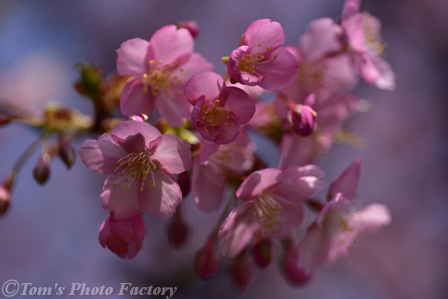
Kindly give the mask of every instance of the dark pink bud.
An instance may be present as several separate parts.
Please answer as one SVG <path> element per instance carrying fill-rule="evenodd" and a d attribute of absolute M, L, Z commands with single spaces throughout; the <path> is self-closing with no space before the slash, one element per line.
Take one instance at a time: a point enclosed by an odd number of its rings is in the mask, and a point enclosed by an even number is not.
<path fill-rule="evenodd" d="M 218 271 L 220 264 L 220 259 L 216 251 L 216 240 L 210 238 L 205 245 L 200 249 L 196 253 L 194 261 L 194 269 L 198 276 L 202 279 L 206 279 L 210 278 L 215 275 Z"/>
<path fill-rule="evenodd" d="M 14 178 L 15 178 L 14 172 L 11 172 L 0 187 L 0 216 L 3 216 L 7 211 L 9 207 L 10 203 L 10 192 L 14 182 Z"/>
<path fill-rule="evenodd" d="M 194 39 L 199 33 L 199 28 L 195 20 L 189 20 L 187 21 L 181 21 L 175 24 L 179 28 L 184 28 L 188 30 Z"/>
<path fill-rule="evenodd" d="M 10 194 L 9 190 L 8 190 L 2 186 L 1 188 L 0 186 L 0 216 L 3 216 L 6 212 L 7 211 L 10 204 Z"/>
<path fill-rule="evenodd" d="M 228 272 L 234 283 L 242 290 L 246 289 L 252 281 L 255 275 L 255 266 L 252 261 L 249 257 L 250 256 L 244 253 L 233 260 L 232 260 L 230 266 L 229 264 Z"/>
<path fill-rule="evenodd" d="M 61 141 L 59 145 L 59 156 L 67 167 L 69 169 L 71 168 L 74 163 L 76 159 L 76 152 L 72 145 L 70 143 L 63 141 Z"/>
<path fill-rule="evenodd" d="M 271 240 L 267 239 L 262 239 L 256 241 L 252 249 L 253 257 L 254 255 L 255 260 L 259 266 L 263 269 L 270 265 L 271 261 L 272 261 L 273 245 Z"/>
<path fill-rule="evenodd" d="M 36 181 L 37 182 L 41 185 L 45 184 L 49 178 L 50 174 L 50 166 L 49 168 L 50 156 L 47 154 L 43 154 L 39 159 L 37 164 L 33 170 L 33 176 Z"/>
<path fill-rule="evenodd" d="M 0 126 L 2 126 L 7 124 L 13 119 L 8 115 L 4 114 L 0 114 Z"/>
<path fill-rule="evenodd" d="M 187 197 L 190 191 L 191 187 L 191 183 L 190 176 L 188 172 L 184 172 L 178 175 L 178 182 L 180 189 L 182 193 L 183 198 Z"/>
<path fill-rule="evenodd" d="M 126 219 L 117 220 L 110 216 L 102 223 L 99 233 L 99 241 L 102 247 L 106 247 L 121 258 L 126 258 L 130 259 L 136 256 L 139 251 L 142 247 L 142 243 L 146 232 L 146 226 L 143 217 L 141 213 L 138 213 Z"/>
<path fill-rule="evenodd" d="M 169 224 L 167 233 L 168 235 L 168 241 L 170 245 L 174 248 L 179 248 L 183 246 L 188 238 L 189 232 L 189 226 L 185 222 L 182 215 L 182 211 L 179 205 L 175 214 L 170 224 Z"/>
<path fill-rule="evenodd" d="M 307 136 L 311 135 L 314 131 L 315 123 L 315 119 L 317 116 L 317 114 L 310 106 L 306 105 L 297 104 L 294 108 L 289 111 L 288 118 L 295 131 L 299 134 L 303 136 Z"/>
<path fill-rule="evenodd" d="M 305 284 L 312 277 L 312 273 L 306 273 L 299 265 L 299 251 L 295 248 L 291 246 L 287 246 L 284 250 L 284 254 L 281 263 L 281 267 L 285 276 L 287 281 L 292 285 L 299 286 Z"/>

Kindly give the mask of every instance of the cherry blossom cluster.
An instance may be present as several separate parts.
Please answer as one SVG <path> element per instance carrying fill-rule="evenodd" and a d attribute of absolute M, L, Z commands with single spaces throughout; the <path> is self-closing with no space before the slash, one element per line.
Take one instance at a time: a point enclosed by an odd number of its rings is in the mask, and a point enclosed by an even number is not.
<path fill-rule="evenodd" d="M 140 252 L 147 229 L 143 216 L 144 212 L 169 221 L 168 238 L 173 247 L 182 247 L 191 232 L 182 208 L 183 200 L 190 197 L 203 213 L 222 213 L 194 257 L 194 269 L 203 280 L 215 276 L 223 264 L 236 284 L 242 288 L 247 287 L 257 271 L 270 265 L 276 255 L 274 242 L 281 244 L 280 270 L 291 284 L 301 284 L 309 280 L 320 265 L 345 257 L 357 238 L 378 231 L 392 220 L 388 209 L 382 204 L 366 204 L 357 198 L 361 169 L 361 157 L 357 157 L 326 190 L 327 197 L 319 200 L 315 194 L 325 188 L 324 173 L 315 163 L 338 141 L 355 142 L 352 134 L 343 129 L 342 122 L 358 111 L 359 99 L 351 92 L 360 79 L 381 89 L 392 90 L 395 84 L 392 68 L 382 57 L 384 45 L 380 37 L 380 20 L 361 10 L 359 0 L 346 0 L 339 22 L 323 18 L 312 21 L 296 45 L 285 46 L 285 36 L 281 24 L 266 18 L 251 23 L 242 35 L 238 47 L 221 60 L 227 66 L 227 74 L 213 73 L 214 66 L 194 50 L 194 39 L 200 31 L 194 22 L 186 21 L 160 28 L 147 40 L 136 38 L 124 42 L 117 51 L 117 76 L 107 80 L 102 79 L 101 70 L 90 65 L 80 65 L 81 79 L 74 87 L 94 104 L 96 116 L 81 123 L 73 110 L 56 109 L 53 125 L 47 120 L 40 122 L 46 138 L 56 133 L 59 156 L 68 164 L 74 163 L 74 156 L 70 141 L 85 130 L 103 134 L 99 138 L 85 140 L 79 152 L 80 158 L 89 169 L 107 175 L 100 198 L 102 208 L 110 213 L 100 228 L 99 243 L 122 258 L 133 258 Z M 278 145 L 280 155 L 278 165 L 273 165 L 261 155 L 254 137 L 262 134 Z M 56 155 L 45 150 L 35 169 L 35 179 L 44 183 L 49 177 L 49 161 Z M 4 213 L 10 202 L 10 192 L 15 172 L 11 173 L 0 190 L 0 213 Z M 114 108 L 119 107 L 126 120 L 112 118 Z M 4 125 L 15 118 L 10 115 L 0 119 Z"/>

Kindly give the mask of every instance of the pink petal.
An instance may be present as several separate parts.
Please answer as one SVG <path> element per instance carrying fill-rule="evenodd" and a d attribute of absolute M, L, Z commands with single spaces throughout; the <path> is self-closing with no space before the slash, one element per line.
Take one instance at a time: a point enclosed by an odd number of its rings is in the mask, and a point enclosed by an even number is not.
<path fill-rule="evenodd" d="M 346 0 L 343 8 L 342 15 L 342 19 L 346 19 L 356 13 L 360 12 L 362 3 L 362 0 Z"/>
<path fill-rule="evenodd" d="M 383 59 L 379 57 L 373 57 L 373 62 L 378 72 L 378 77 L 374 83 L 377 88 L 384 90 L 394 90 L 395 88 L 395 75 L 389 63 Z"/>
<path fill-rule="evenodd" d="M 269 19 L 261 19 L 252 23 L 246 30 L 243 36 L 242 40 L 242 44 L 250 46 L 251 48 L 254 47 L 251 51 L 251 53 L 257 53 L 258 51 L 265 52 L 267 47 L 274 49 L 284 44 L 285 40 L 284 32 L 282 27 L 279 22 L 272 21 Z"/>
<path fill-rule="evenodd" d="M 215 210 L 219 205 L 221 203 L 225 187 L 227 182 L 225 176 L 221 173 L 215 173 L 220 170 L 212 167 L 207 163 L 201 165 L 199 159 L 196 158 L 194 164 L 193 168 L 192 187 L 192 195 L 193 199 L 196 204 L 201 210 L 205 212 L 209 212 Z"/>
<path fill-rule="evenodd" d="M 283 181 L 293 182 L 302 177 L 309 176 L 313 176 L 319 178 L 323 177 L 324 173 L 318 166 L 310 164 L 311 165 L 306 165 L 301 167 L 295 166 L 291 166 L 284 170 L 283 171 Z"/>
<path fill-rule="evenodd" d="M 120 176 L 119 174 L 111 174 L 105 181 L 102 194 L 100 195 L 102 208 L 112 212 L 114 218 L 118 220 L 127 218 L 141 211 L 141 208 L 138 203 L 137 197 L 139 185 L 136 181 L 126 182 L 125 178 Z"/>
<path fill-rule="evenodd" d="M 280 147 L 281 157 L 280 164 L 280 168 L 283 169 L 288 167 L 291 165 L 301 166 L 312 163 L 314 159 L 317 154 L 317 146 L 315 142 L 310 138 L 301 137 L 294 133 L 292 134 L 285 134 L 282 139 Z"/>
<path fill-rule="evenodd" d="M 89 139 L 85 140 L 81 147 L 79 151 L 80 158 L 86 165 L 90 169 L 97 172 L 105 174 L 110 174 L 114 172 L 117 166 L 116 162 L 120 159 L 128 154 L 123 147 L 119 146 L 113 139 L 110 134 L 104 134 L 99 137 L 98 141 Z"/>
<path fill-rule="evenodd" d="M 155 152 L 152 153 L 152 159 L 157 160 L 162 168 L 169 173 L 174 174 L 178 174 L 185 171 L 189 170 L 192 164 L 190 149 L 191 145 L 187 142 L 178 138 L 173 135 L 167 134 L 169 135 L 161 135 L 162 139 L 160 144 L 155 148 Z"/>
<path fill-rule="evenodd" d="M 189 79 L 185 87 L 184 93 L 187 100 L 194 106 L 198 100 L 202 96 L 204 96 L 206 101 L 208 99 L 212 100 L 219 96 L 221 90 L 226 87 L 223 78 L 219 75 L 213 72 L 207 71 L 193 76 Z"/>
<path fill-rule="evenodd" d="M 204 57 L 197 53 L 190 53 L 188 60 L 173 70 L 172 77 L 177 76 L 177 79 L 182 81 L 184 87 L 186 83 L 193 75 L 208 71 L 212 71 L 214 67 L 213 64 L 209 63 Z"/>
<path fill-rule="evenodd" d="M 182 201 L 182 194 L 179 186 L 175 178 L 171 175 L 160 170 L 156 170 L 151 173 L 154 178 L 152 179 L 151 175 L 148 175 L 146 185 L 143 187 L 143 191 L 138 191 L 138 201 L 141 207 L 142 208 L 153 216 L 161 218 L 165 220 L 170 218 L 174 213 L 178 204 Z"/>
<path fill-rule="evenodd" d="M 342 34 L 342 28 L 329 18 L 320 18 L 309 23 L 306 33 L 301 36 L 300 43 L 301 48 L 307 60 L 318 60 L 323 58 L 327 55 L 342 50 L 342 45 L 340 41 L 340 38 Z"/>
<path fill-rule="evenodd" d="M 198 156 L 199 162 L 200 163 L 202 163 L 208 160 L 212 154 L 213 155 L 216 151 L 217 152 L 220 147 L 220 145 L 210 141 L 205 140 L 201 140 L 202 148 L 202 149 Z"/>
<path fill-rule="evenodd" d="M 273 187 L 270 192 L 281 197 L 286 199 L 291 202 L 295 204 L 301 204 L 304 200 L 323 188 L 326 184 L 313 176 L 304 176 L 294 182 L 294 183 L 290 182 L 284 183 L 283 182 Z"/>
<path fill-rule="evenodd" d="M 155 99 L 150 90 L 145 93 L 145 85 L 141 81 L 137 80 L 130 80 L 124 87 L 121 94 L 120 99 L 120 107 L 121 111 L 124 115 L 128 117 L 133 115 L 144 114 L 149 116 L 153 113 L 154 109 Z"/>
<path fill-rule="evenodd" d="M 342 122 L 355 112 L 357 108 L 358 98 L 354 95 L 347 93 L 343 92 L 336 95 L 330 98 L 317 108 L 319 112 L 317 118 L 317 122 L 320 130 L 333 131 L 337 129 L 341 126 Z"/>
<path fill-rule="evenodd" d="M 126 142 L 128 139 L 128 143 L 134 141 L 135 137 L 139 134 L 144 138 L 143 142 L 145 146 L 148 146 L 150 142 L 160 136 L 161 134 L 159 130 L 153 126 L 145 122 L 135 121 L 123 121 L 114 126 L 111 131 L 111 135 L 119 138 Z M 138 151 L 142 151 L 145 149 L 143 148 Z"/>
<path fill-rule="evenodd" d="M 220 248 L 221 255 L 225 257 L 234 258 L 248 245 L 254 236 L 255 232 L 260 228 L 254 220 L 253 213 L 248 212 L 253 206 L 253 201 L 248 201 L 230 212 L 230 214 L 224 222 L 218 234 L 218 238 L 223 240 L 222 241 Z"/>
<path fill-rule="evenodd" d="M 242 184 L 241 184 L 236 193 L 237 197 L 241 199 L 249 199 L 257 196 L 267 189 L 280 182 L 280 179 L 282 171 L 277 168 L 267 168 L 251 173 Z"/>
<path fill-rule="evenodd" d="M 159 113 L 162 117 L 166 118 L 170 126 L 177 127 L 184 125 L 184 119 L 189 119 L 190 117 L 191 106 L 188 102 L 184 97 L 182 93 L 179 94 L 174 92 L 170 92 L 168 96 L 163 96 L 159 95 L 156 101 L 156 108 Z"/>
<path fill-rule="evenodd" d="M 228 87 L 223 90 L 220 96 L 226 99 L 226 105 L 236 116 L 239 120 L 239 124 L 246 124 L 253 116 L 255 112 L 255 103 L 252 99 L 246 92 L 241 89 L 234 87 Z"/>
<path fill-rule="evenodd" d="M 272 53 L 273 61 L 263 64 L 260 72 L 266 75 L 265 76 L 259 85 L 263 88 L 270 91 L 278 91 L 285 88 L 294 82 L 297 75 L 298 68 L 298 64 L 294 56 L 287 50 L 283 48 L 279 48 Z"/>
<path fill-rule="evenodd" d="M 154 33 L 149 42 L 153 53 L 154 60 L 158 61 L 161 60 L 165 64 L 171 63 L 173 61 L 178 57 L 186 54 L 190 54 L 193 50 L 194 41 L 191 35 L 187 29 L 183 28 L 178 28 L 174 25 L 169 25 L 163 27 Z"/>
<path fill-rule="evenodd" d="M 147 55 L 148 41 L 138 38 L 134 38 L 122 43 L 120 47 L 117 51 L 117 73 L 120 75 L 131 75 L 139 79 L 146 72 L 147 68 Z"/>
<path fill-rule="evenodd" d="M 361 163 L 362 159 L 359 155 L 355 160 L 355 161 L 350 164 L 335 181 L 331 183 L 328 193 L 328 200 L 330 200 L 337 195 L 336 194 L 340 193 L 346 198 L 350 200 L 355 198 L 359 183 L 361 171 Z"/>
<path fill-rule="evenodd" d="M 300 254 L 300 266 L 308 273 L 314 272 L 315 269 L 320 265 L 327 262 L 328 254 L 331 244 L 331 240 L 328 234 L 324 230 L 320 228 L 315 225 L 313 225 L 307 232 L 306 236 L 304 238 L 300 243 L 298 247 Z"/>
<path fill-rule="evenodd" d="M 354 226 L 357 231 L 357 236 L 367 235 L 378 232 L 381 228 L 385 226 L 390 224 L 391 220 L 391 215 L 389 209 L 385 206 L 381 204 L 371 204 L 357 212 L 353 222 L 355 222 L 350 225 Z"/>

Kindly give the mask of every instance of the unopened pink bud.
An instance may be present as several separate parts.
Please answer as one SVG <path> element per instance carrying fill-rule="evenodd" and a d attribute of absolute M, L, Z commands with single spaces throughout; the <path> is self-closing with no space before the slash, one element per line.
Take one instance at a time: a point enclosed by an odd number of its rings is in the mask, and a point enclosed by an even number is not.
<path fill-rule="evenodd" d="M 273 245 L 271 240 L 269 239 L 264 239 L 260 240 L 257 240 L 254 245 L 252 249 L 253 257 L 254 255 L 255 260 L 259 266 L 263 269 L 270 265 L 272 259 Z"/>
<path fill-rule="evenodd" d="M 196 21 L 192 20 L 187 20 L 189 21 L 181 21 L 175 24 L 179 28 L 184 28 L 188 30 L 194 39 L 199 33 L 199 28 Z"/>
<path fill-rule="evenodd" d="M 110 216 L 102 223 L 99 233 L 99 241 L 102 246 L 106 247 L 121 258 L 126 258 L 130 259 L 136 256 L 139 251 L 142 247 L 142 243 L 146 232 L 146 226 L 143 217 L 141 213 L 138 213 L 126 219 L 117 220 Z"/>
<path fill-rule="evenodd" d="M 252 282 L 255 275 L 255 266 L 252 261 L 247 254 L 242 254 L 235 259 L 231 261 L 231 263 L 228 269 L 228 273 L 232 279 L 235 284 L 242 290 L 246 289 L 250 284 Z"/>
<path fill-rule="evenodd" d="M 59 148 L 59 155 L 62 160 L 69 170 L 71 168 L 74 163 L 76 159 L 76 152 L 72 145 L 70 143 L 62 142 L 61 141 Z"/>
<path fill-rule="evenodd" d="M 171 222 L 168 227 L 167 235 L 169 244 L 174 248 L 179 248 L 183 246 L 188 238 L 189 232 L 189 226 L 185 222 L 182 215 L 182 211 L 179 206 L 178 206 L 175 214 Z"/>
<path fill-rule="evenodd" d="M 187 197 L 190 191 L 191 187 L 191 183 L 190 176 L 188 172 L 184 172 L 178 175 L 178 182 L 180 189 L 182 193 L 183 198 Z"/>
<path fill-rule="evenodd" d="M 295 247 L 291 247 L 285 249 L 284 255 L 281 262 L 281 266 L 284 274 L 288 282 L 296 286 L 302 285 L 308 281 L 309 281 L 312 276 L 312 273 L 306 273 L 299 265 L 299 251 Z"/>
<path fill-rule="evenodd" d="M 128 120 L 138 121 L 145 122 L 148 120 L 148 116 L 145 114 L 139 114 L 137 115 L 133 115 L 128 118 Z"/>
<path fill-rule="evenodd" d="M 310 106 L 306 105 L 297 104 L 294 108 L 289 111 L 288 118 L 295 131 L 299 134 L 303 136 L 307 136 L 311 135 L 314 131 L 315 125 L 315 119 L 317 116 L 317 114 Z"/>
<path fill-rule="evenodd" d="M 10 193 L 4 186 L 0 187 L 0 216 L 3 216 L 6 212 L 7 211 L 10 204 Z"/>
<path fill-rule="evenodd" d="M 48 154 L 43 154 L 39 159 L 37 164 L 33 170 L 33 176 L 36 181 L 37 182 L 41 185 L 45 184 L 49 178 L 50 174 L 50 169 L 49 165 L 50 157 Z"/>
<path fill-rule="evenodd" d="M 205 245 L 200 249 L 196 253 L 194 261 L 194 269 L 198 276 L 202 279 L 206 279 L 210 278 L 215 275 L 218 271 L 220 264 L 220 259 L 216 251 L 216 240 L 209 239 Z"/>

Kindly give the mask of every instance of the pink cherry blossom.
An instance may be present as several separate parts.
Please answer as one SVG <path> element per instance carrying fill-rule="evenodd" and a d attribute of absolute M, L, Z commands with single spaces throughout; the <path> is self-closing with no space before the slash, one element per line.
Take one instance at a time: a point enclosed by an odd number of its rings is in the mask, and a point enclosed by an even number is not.
<path fill-rule="evenodd" d="M 99 233 L 99 242 L 104 248 L 107 247 L 121 258 L 126 258 L 130 259 L 136 256 L 139 251 L 142 247 L 142 242 L 146 233 L 146 226 L 141 213 L 138 213 L 130 217 L 121 220 L 117 220 L 110 216 L 102 223 Z"/>
<path fill-rule="evenodd" d="M 254 161 L 254 155 L 255 147 L 246 132 L 242 131 L 239 136 L 233 143 L 217 146 L 210 142 L 203 142 L 203 149 L 196 157 L 193 165 L 192 188 L 192 196 L 194 201 L 201 210 L 208 212 L 216 209 L 221 202 L 229 176 L 239 176 L 250 169 L 253 165 Z"/>
<path fill-rule="evenodd" d="M 219 232 L 218 237 L 223 239 L 221 246 L 222 255 L 232 258 L 236 256 L 247 246 L 254 236 L 265 237 L 269 238 L 290 236 L 293 228 L 299 226 L 303 219 L 302 201 L 323 187 L 323 182 L 318 179 L 324 174 L 316 165 L 308 165 L 303 167 L 291 167 L 283 171 L 277 168 L 269 168 L 254 172 L 242 183 L 236 193 L 239 198 L 245 200 L 243 204 L 232 211 L 223 224 Z"/>
<path fill-rule="evenodd" d="M 109 175 L 105 182 L 101 196 L 101 204 L 104 209 L 111 211 L 115 219 L 125 219 L 137 213 L 142 209 L 157 217 L 164 219 L 170 218 L 175 211 L 176 207 L 182 200 L 182 195 L 178 183 L 172 174 L 178 174 L 190 169 L 191 163 L 190 144 L 172 135 L 163 135 L 154 127 L 147 123 L 138 121 L 125 121 L 117 124 L 112 130 L 110 134 L 104 134 L 99 137 L 98 141 L 89 139 L 84 142 L 79 152 L 81 159 L 90 170 Z"/>
<path fill-rule="evenodd" d="M 195 128 L 205 140 L 212 141 L 219 144 L 226 144 L 235 140 L 239 135 L 242 125 L 246 123 L 251 119 L 255 112 L 255 103 L 249 95 L 241 89 L 234 87 L 227 87 L 222 77 L 216 73 L 210 72 L 203 72 L 192 77 L 187 83 L 185 87 L 185 96 L 190 103 L 194 106 L 191 117 L 192 123 Z"/>
<path fill-rule="evenodd" d="M 189 119 L 191 108 L 183 94 L 185 84 L 192 75 L 208 70 L 212 70 L 213 66 L 200 55 L 193 52 L 194 41 L 192 36 L 186 28 L 178 28 L 174 25 L 168 25 L 156 31 L 149 41 L 137 38 L 125 41 L 117 51 L 117 71 L 119 75 L 129 75 L 133 76 L 125 86 L 121 95 L 120 106 L 122 113 L 127 116 L 135 114 L 144 114 L 151 115 L 155 108 L 172 126 L 179 126 L 183 124 L 183 119 Z"/>
<path fill-rule="evenodd" d="M 307 234 L 298 247 L 300 254 L 300 258 L 299 267 L 306 273 L 311 274 L 317 267 L 323 263 L 330 263 L 341 257 L 345 257 L 348 253 L 354 242 L 358 237 L 377 232 L 384 226 L 389 224 L 391 220 L 390 213 L 385 205 L 377 204 L 372 204 L 362 208 L 358 208 L 347 199 L 338 193 L 333 199 L 325 204 L 315 223 L 307 232 Z"/>
<path fill-rule="evenodd" d="M 384 51 L 384 44 L 381 40 L 380 30 L 381 26 L 380 21 L 375 17 L 365 12 L 359 12 L 360 8 L 360 1 L 347 0 L 344 6 L 341 24 L 345 34 L 349 48 L 350 53 L 355 67 L 362 78 L 367 82 L 375 84 L 375 86 L 381 89 L 392 90 L 395 88 L 395 75 L 391 67 L 388 62 L 381 58 Z"/>
<path fill-rule="evenodd" d="M 241 39 L 240 46 L 232 52 L 227 62 L 228 72 L 232 79 L 242 84 L 252 86 L 258 85 L 267 90 L 274 91 L 280 90 L 291 84 L 295 79 L 297 72 L 297 61 L 285 48 L 281 47 L 285 43 L 285 38 L 282 26 L 278 22 L 274 22 L 268 19 L 261 19 L 252 23 L 246 30 Z"/>

